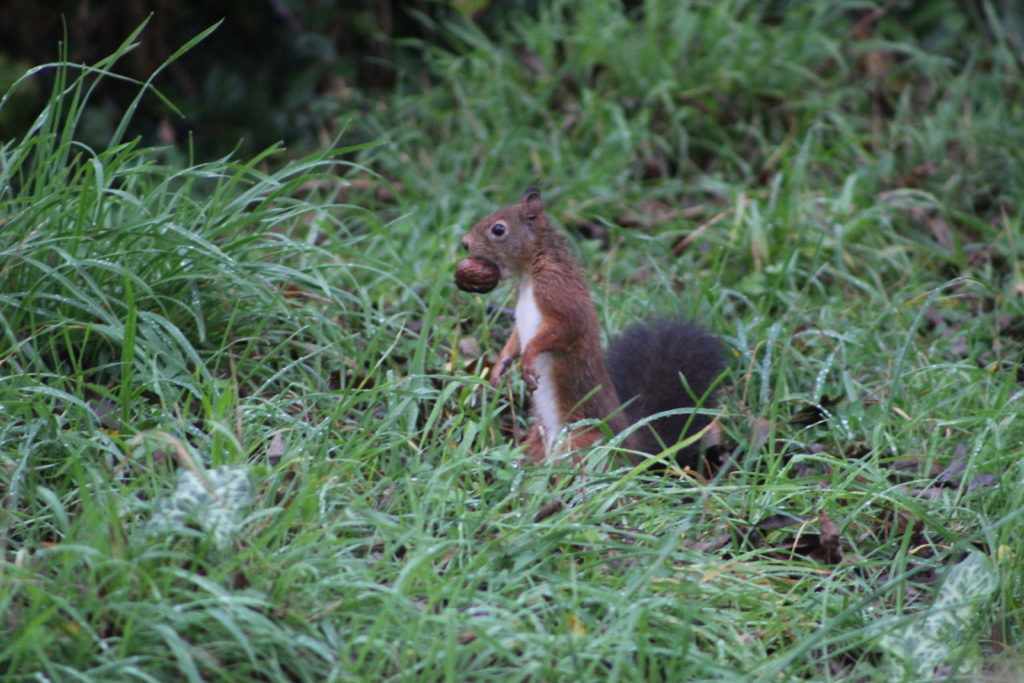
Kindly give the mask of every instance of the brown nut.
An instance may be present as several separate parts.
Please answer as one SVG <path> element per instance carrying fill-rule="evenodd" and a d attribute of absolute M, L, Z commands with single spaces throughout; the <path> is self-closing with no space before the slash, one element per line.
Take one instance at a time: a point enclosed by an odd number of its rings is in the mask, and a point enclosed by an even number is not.
<path fill-rule="evenodd" d="M 455 273 L 455 283 L 459 289 L 469 292 L 484 293 L 492 291 L 497 285 L 500 279 L 500 271 L 498 266 L 489 260 L 478 257 L 469 257 L 460 261 L 457 265 Z"/>

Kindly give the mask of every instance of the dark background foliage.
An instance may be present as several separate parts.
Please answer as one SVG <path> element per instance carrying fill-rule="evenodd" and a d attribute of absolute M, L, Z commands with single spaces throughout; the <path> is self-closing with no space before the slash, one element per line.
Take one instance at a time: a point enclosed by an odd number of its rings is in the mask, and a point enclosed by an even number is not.
<path fill-rule="evenodd" d="M 333 133 L 336 119 L 366 104 L 366 94 L 391 90 L 404 79 L 414 81 L 422 70 L 421 45 L 443 40 L 434 26 L 466 14 L 489 24 L 512 12 L 528 9 L 534 2 L 439 2 L 435 0 L 358 0 L 338 1 L 300 0 L 224 0 L 206 3 L 182 3 L 169 0 L 120 0 L 41 2 L 34 0 L 12 0 L 0 4 L 0 89 L 4 90 L 28 67 L 58 60 L 63 49 L 70 62 L 90 64 L 111 53 L 135 27 L 149 20 L 140 44 L 119 67 L 124 75 L 144 81 L 180 46 L 212 24 L 223 22 L 214 34 L 171 65 L 155 84 L 181 109 L 182 117 L 174 115 L 154 97 L 144 101 L 133 131 L 151 142 L 187 145 L 190 131 L 199 134 L 193 142 L 199 158 L 223 154 L 240 146 L 241 153 L 251 153 L 279 140 L 308 147 L 321 143 Z M 135 92 L 135 87 L 106 80 L 94 102 L 84 133 L 88 141 L 100 145 Z M 0 113 L 0 139 L 16 137 L 47 98 L 48 85 L 36 82 L 18 91 L 18 97 Z"/>
<path fill-rule="evenodd" d="M 169 144 L 192 149 L 198 158 L 208 158 L 236 150 L 248 154 L 279 140 L 306 148 L 325 144 L 361 110 L 373 106 L 374 97 L 397 88 L 421 88 L 425 83 L 424 51 L 435 45 L 458 49 L 445 25 L 469 19 L 491 35 L 503 31 L 509 17 L 537 10 L 537 0 L 258 0 L 223 0 L 207 3 L 181 3 L 170 0 L 65 0 L 43 3 L 32 0 L 10 0 L 0 5 L 0 89 L 5 90 L 27 67 L 58 60 L 64 52 L 72 62 L 89 64 L 112 52 L 130 31 L 148 19 L 141 43 L 120 66 L 123 74 L 143 81 L 176 49 L 205 28 L 222 21 L 216 33 L 170 66 L 155 84 L 181 109 L 182 117 L 174 114 L 155 98 L 147 98 L 131 132 L 142 135 L 146 142 Z M 866 10 L 850 39 L 878 24 L 894 39 L 910 38 L 925 48 L 955 57 L 964 53 L 961 36 L 984 28 L 986 4 L 969 0 L 933 0 L 929 2 L 888 2 L 875 13 Z M 102 144 L 136 89 L 106 79 L 81 132 L 87 143 Z M 0 139 L 16 137 L 46 99 L 48 85 L 37 80 L 22 87 L 0 113 Z M 802 3 L 780 0 L 761 6 L 759 20 L 768 26 Z M 625 1 L 627 7 L 639 14 L 641 2 Z M 1012 19 L 1018 13 L 999 10 Z M 355 138 L 359 130 L 348 128 Z"/>

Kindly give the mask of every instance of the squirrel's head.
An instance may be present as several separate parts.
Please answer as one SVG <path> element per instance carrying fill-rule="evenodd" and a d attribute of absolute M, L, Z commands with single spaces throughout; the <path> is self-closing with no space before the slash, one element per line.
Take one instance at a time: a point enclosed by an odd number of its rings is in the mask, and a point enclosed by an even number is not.
<path fill-rule="evenodd" d="M 462 245 L 472 256 L 488 259 L 499 267 L 502 279 L 519 276 L 526 272 L 536 253 L 539 233 L 547 229 L 547 222 L 539 189 L 531 187 L 526 192 L 519 203 L 502 208 L 479 221 L 462 239 Z"/>

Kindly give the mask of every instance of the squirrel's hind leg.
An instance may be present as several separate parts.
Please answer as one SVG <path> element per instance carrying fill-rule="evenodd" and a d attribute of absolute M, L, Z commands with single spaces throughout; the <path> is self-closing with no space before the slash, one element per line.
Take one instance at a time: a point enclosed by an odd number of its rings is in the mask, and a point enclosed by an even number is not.
<path fill-rule="evenodd" d="M 557 450 L 563 453 L 584 449 L 594 445 L 602 439 L 603 435 L 601 431 L 592 427 L 581 427 L 571 431 L 566 440 L 560 440 L 561 447 Z M 533 426 L 527 436 L 520 444 L 523 448 L 526 459 L 533 464 L 537 465 L 543 463 L 549 455 L 540 423 Z M 578 458 L 574 457 L 573 464 L 580 465 Z"/>
<path fill-rule="evenodd" d="M 531 464 L 538 465 L 544 462 L 547 456 L 546 447 L 539 423 L 535 423 L 532 427 L 526 437 L 521 443 L 523 447 L 525 457 Z"/>

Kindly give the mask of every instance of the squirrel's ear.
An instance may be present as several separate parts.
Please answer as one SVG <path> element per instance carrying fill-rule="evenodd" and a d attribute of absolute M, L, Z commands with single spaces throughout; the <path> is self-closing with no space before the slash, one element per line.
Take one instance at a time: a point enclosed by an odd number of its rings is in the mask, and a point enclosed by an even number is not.
<path fill-rule="evenodd" d="M 544 211 L 544 207 L 540 191 L 536 186 L 531 186 L 526 190 L 520 203 L 526 216 L 531 219 L 535 218 Z"/>

